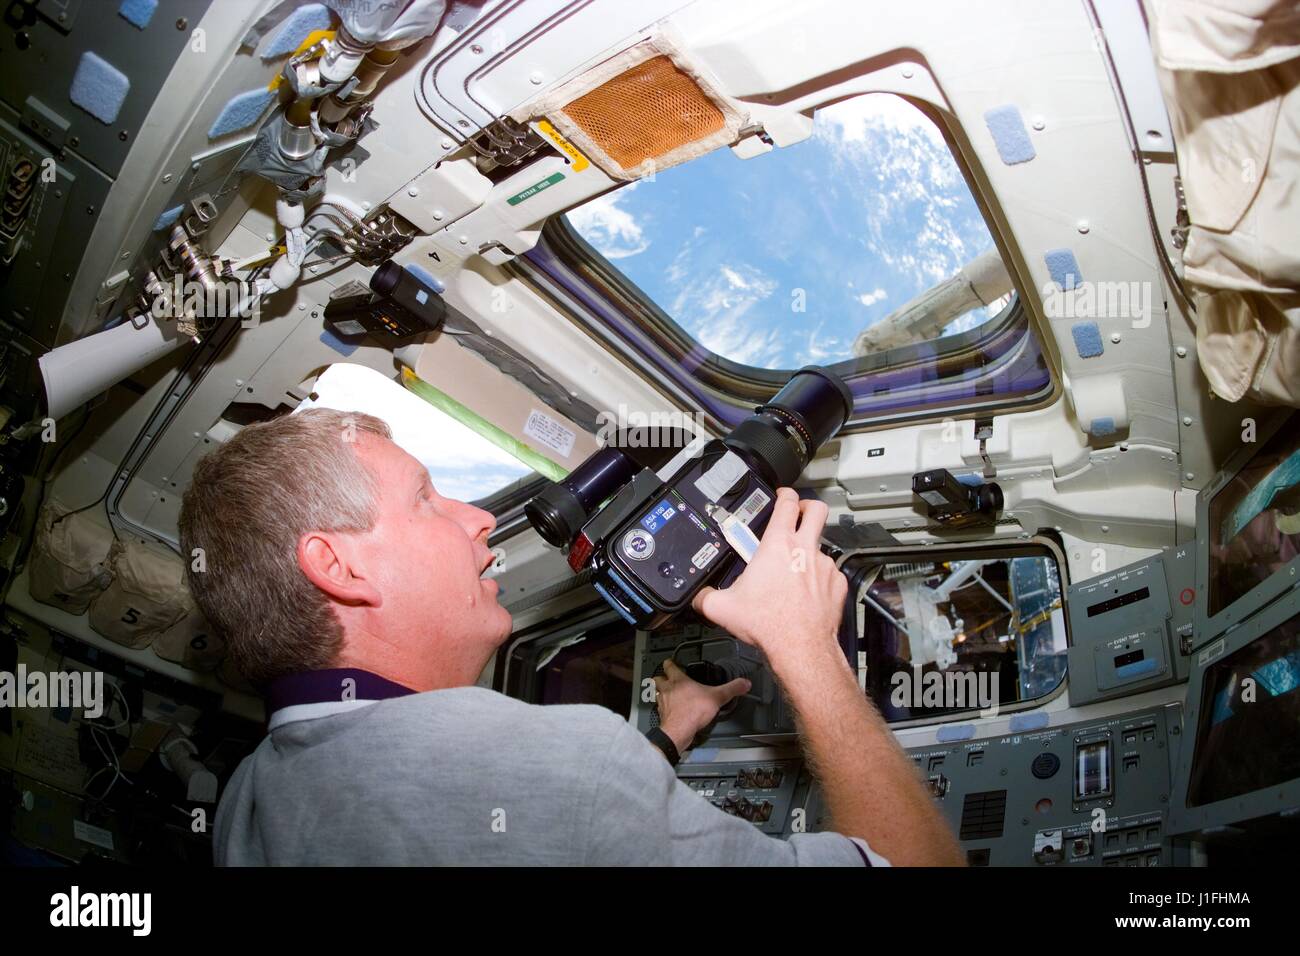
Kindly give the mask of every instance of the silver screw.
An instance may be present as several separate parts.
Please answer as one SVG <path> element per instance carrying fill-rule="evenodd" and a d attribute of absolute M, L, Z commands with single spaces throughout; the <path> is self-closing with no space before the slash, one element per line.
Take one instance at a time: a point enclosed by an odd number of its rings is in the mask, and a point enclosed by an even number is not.
<path fill-rule="evenodd" d="M 1182 358 L 1186 357 L 1187 353 L 1187 349 L 1182 346 L 1176 347 L 1176 353 L 1177 357 Z"/>

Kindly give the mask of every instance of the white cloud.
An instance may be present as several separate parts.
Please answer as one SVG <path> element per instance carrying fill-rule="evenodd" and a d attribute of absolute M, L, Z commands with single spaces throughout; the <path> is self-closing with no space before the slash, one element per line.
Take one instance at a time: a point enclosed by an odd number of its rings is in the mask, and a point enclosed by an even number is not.
<path fill-rule="evenodd" d="M 650 242 L 644 238 L 642 228 L 631 212 L 621 206 L 640 183 L 635 182 L 616 190 L 598 197 L 569 212 L 567 217 L 572 226 L 607 259 L 616 260 L 639 254 L 649 248 Z"/>
<path fill-rule="evenodd" d="M 779 284 L 749 264 L 724 264 L 715 271 L 694 277 L 681 288 L 669 309 L 702 346 L 719 355 L 739 363 L 761 367 L 778 367 L 784 347 L 780 328 L 760 329 L 758 317 L 753 314 L 755 307 L 772 296 Z M 689 246 L 682 250 L 674 267 L 690 254 Z"/>
<path fill-rule="evenodd" d="M 864 306 L 870 307 L 888 297 L 888 293 L 883 289 L 878 287 L 871 292 L 859 294 L 857 297 L 859 302 Z"/>

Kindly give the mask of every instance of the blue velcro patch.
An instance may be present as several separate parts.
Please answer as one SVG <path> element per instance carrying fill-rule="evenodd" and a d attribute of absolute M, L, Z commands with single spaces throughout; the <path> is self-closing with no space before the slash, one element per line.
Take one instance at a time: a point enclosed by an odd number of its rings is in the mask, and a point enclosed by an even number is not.
<path fill-rule="evenodd" d="M 1035 158 L 1036 152 L 1024 123 L 1019 109 L 1013 105 L 1004 105 L 985 111 L 984 118 L 987 126 L 993 138 L 1000 157 L 1004 163 L 1009 165 L 1027 162 Z"/>
<path fill-rule="evenodd" d="M 329 9 L 322 3 L 312 3 L 297 8 L 282 24 L 260 55 L 264 61 L 269 60 L 295 52 L 311 33 L 330 29 L 332 22 Z"/>
<path fill-rule="evenodd" d="M 183 205 L 177 205 L 161 213 L 153 226 L 153 230 L 156 231 L 170 227 L 177 221 L 183 209 Z"/>
<path fill-rule="evenodd" d="M 1071 332 L 1079 357 L 1088 358 L 1102 355 L 1104 350 L 1099 325 L 1095 322 L 1084 322 L 1071 325 Z"/>
<path fill-rule="evenodd" d="M 130 82 L 127 76 L 95 53 L 87 51 L 83 53 L 73 78 L 69 95 L 72 102 L 105 124 L 110 124 L 115 121 L 130 89 Z"/>
<path fill-rule="evenodd" d="M 1070 291 L 1076 288 L 1082 281 L 1082 274 L 1073 252 L 1067 248 L 1047 250 L 1044 255 L 1045 262 L 1049 270 L 1051 277 L 1063 291 Z"/>
<path fill-rule="evenodd" d="M 1088 430 L 1090 434 L 1096 437 L 1104 437 L 1112 435 L 1116 432 L 1116 426 L 1113 418 L 1109 417 L 1092 419 Z"/>
<path fill-rule="evenodd" d="M 957 725 L 941 725 L 937 731 L 937 742 L 944 743 L 965 740 L 974 738 L 975 728 L 973 724 L 959 724 Z"/>
<path fill-rule="evenodd" d="M 320 336 L 320 341 L 346 357 L 351 355 L 358 347 L 360 343 L 350 343 L 336 336 L 331 329 L 325 328 Z"/>
<path fill-rule="evenodd" d="M 144 30 L 149 24 L 158 6 L 158 0 L 122 0 L 118 10 L 118 14 L 140 30 Z"/>
<path fill-rule="evenodd" d="M 216 139 L 246 129 L 257 123 L 265 110 L 276 99 L 276 91 L 259 88 L 236 95 L 226 103 L 208 131 L 208 139 Z"/>
<path fill-rule="evenodd" d="M 1050 718 L 1047 713 L 1035 712 L 1037 713 L 1018 714 L 1011 717 L 1009 723 L 1009 732 L 1014 733 L 1032 732 L 1049 726 Z"/>

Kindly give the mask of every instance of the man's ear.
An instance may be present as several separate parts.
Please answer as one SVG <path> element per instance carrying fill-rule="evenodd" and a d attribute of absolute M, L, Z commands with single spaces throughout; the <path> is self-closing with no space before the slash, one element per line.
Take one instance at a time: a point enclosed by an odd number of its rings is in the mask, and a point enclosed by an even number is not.
<path fill-rule="evenodd" d="M 346 543 L 340 536 L 324 532 L 306 532 L 299 538 L 296 556 L 299 566 L 308 580 L 328 596 L 346 605 L 379 607 L 382 603 L 382 596 L 372 582 L 361 576 L 348 559 Z"/>

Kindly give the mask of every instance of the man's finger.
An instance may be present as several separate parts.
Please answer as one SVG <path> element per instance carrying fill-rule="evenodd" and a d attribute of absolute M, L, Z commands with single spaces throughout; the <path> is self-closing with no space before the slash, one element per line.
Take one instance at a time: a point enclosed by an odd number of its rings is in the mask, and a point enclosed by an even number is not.
<path fill-rule="evenodd" d="M 692 608 L 699 614 L 709 620 L 718 623 L 710 613 L 708 609 L 710 605 L 716 603 L 716 597 L 717 589 L 711 586 L 706 586 L 699 591 L 692 600 Z"/>
<path fill-rule="evenodd" d="M 815 549 L 819 546 L 820 538 L 829 514 L 829 507 L 823 502 L 817 499 L 799 500 L 800 523 L 796 535 L 805 548 Z"/>
<path fill-rule="evenodd" d="M 663 668 L 666 675 L 671 678 L 683 673 L 678 665 L 671 658 L 665 660 L 663 663 Z"/>
<path fill-rule="evenodd" d="M 764 538 L 773 533 L 784 534 L 794 533 L 799 514 L 799 499 L 797 494 L 792 488 L 779 488 L 777 492 L 777 497 L 772 514 L 764 533 Z"/>

